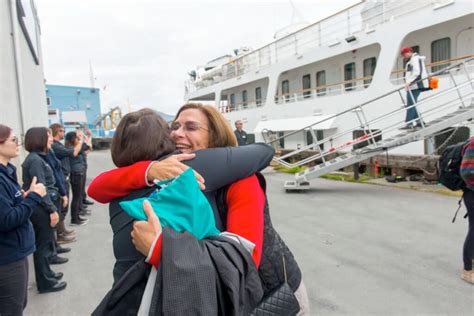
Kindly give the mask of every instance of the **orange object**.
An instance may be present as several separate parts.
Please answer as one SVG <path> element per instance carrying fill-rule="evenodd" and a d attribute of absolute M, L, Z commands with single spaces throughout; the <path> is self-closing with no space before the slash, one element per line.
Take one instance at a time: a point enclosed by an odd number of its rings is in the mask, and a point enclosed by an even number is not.
<path fill-rule="evenodd" d="M 429 80 L 429 88 L 433 90 L 436 89 L 438 89 L 439 83 L 439 79 L 436 77 L 431 77 Z"/>

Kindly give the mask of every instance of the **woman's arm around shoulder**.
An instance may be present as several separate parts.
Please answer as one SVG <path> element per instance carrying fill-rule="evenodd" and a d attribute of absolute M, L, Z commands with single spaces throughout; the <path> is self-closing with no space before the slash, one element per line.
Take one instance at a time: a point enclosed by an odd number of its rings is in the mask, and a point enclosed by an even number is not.
<path fill-rule="evenodd" d="M 104 172 L 97 176 L 90 184 L 88 188 L 88 195 L 95 200 L 101 203 L 108 203 L 113 199 L 129 195 L 132 191 L 140 189 L 147 186 L 146 175 L 148 169 L 152 162 L 153 161 L 142 161 L 129 166 L 118 168 Z"/>

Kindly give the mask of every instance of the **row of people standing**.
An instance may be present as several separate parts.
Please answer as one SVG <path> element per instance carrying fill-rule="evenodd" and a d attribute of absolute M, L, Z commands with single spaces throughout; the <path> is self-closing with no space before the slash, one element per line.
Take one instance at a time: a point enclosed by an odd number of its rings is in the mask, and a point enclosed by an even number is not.
<path fill-rule="evenodd" d="M 69 203 L 69 181 L 73 190 L 73 201 L 79 200 L 77 212 L 84 213 L 85 166 L 84 159 L 90 149 L 90 137 L 83 143 L 81 131 L 67 133 L 74 137 L 74 145 L 63 146 L 59 141 L 64 132 L 64 126 L 55 124 L 49 129 L 45 127 L 32 127 L 25 134 L 24 147 L 29 153 L 22 164 L 22 188 L 18 182 L 16 168 L 9 161 L 17 157 L 22 144 L 11 128 L 0 124 L 0 294 L 0 315 L 21 315 L 26 305 L 27 299 L 28 269 L 27 256 L 33 253 L 36 284 L 39 293 L 57 292 L 65 289 L 68 283 L 61 281 L 63 273 L 51 270 L 51 264 L 60 264 L 68 262 L 67 258 L 58 256 L 58 254 L 69 252 L 70 248 L 63 247 L 59 244 L 74 242 L 76 238 L 75 231 L 66 229 L 65 220 Z M 73 170 L 80 170 L 83 178 L 78 184 L 72 184 L 69 173 L 65 172 L 65 166 L 74 164 L 75 160 L 80 160 L 81 168 L 77 167 Z M 70 224 L 84 225 L 87 221 L 81 218 L 80 222 L 73 218 Z M 73 155 L 66 157 L 60 155 L 70 151 Z M 60 161 L 56 155 L 54 148 L 58 149 Z"/>

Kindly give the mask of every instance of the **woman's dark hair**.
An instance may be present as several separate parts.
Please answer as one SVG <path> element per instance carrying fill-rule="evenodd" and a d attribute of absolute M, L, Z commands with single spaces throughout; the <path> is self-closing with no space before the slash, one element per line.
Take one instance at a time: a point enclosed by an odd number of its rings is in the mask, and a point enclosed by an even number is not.
<path fill-rule="evenodd" d="M 65 147 L 74 147 L 77 135 L 76 132 L 72 131 L 70 132 L 68 132 L 65 136 Z"/>
<path fill-rule="evenodd" d="M 146 108 L 135 112 L 130 112 L 122 118 L 116 130 L 112 141 L 111 150 L 112 160 L 117 167 L 127 166 L 139 161 L 158 159 L 174 151 L 176 146 L 169 134 L 169 128 L 167 123 L 156 111 Z"/>
<path fill-rule="evenodd" d="M 29 152 L 48 152 L 47 146 L 48 140 L 48 128 L 44 127 L 34 127 L 27 130 L 25 137 L 25 141 L 24 145 L 25 149 Z"/>
<path fill-rule="evenodd" d="M 12 133 L 12 129 L 9 127 L 2 124 L 0 124 L 0 144 L 4 143 L 8 138 L 11 134 Z"/>

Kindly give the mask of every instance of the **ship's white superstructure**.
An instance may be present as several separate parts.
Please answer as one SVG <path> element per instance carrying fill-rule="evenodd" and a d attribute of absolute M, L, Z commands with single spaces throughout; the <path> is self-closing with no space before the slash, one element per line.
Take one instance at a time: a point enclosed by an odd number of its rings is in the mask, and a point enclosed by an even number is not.
<path fill-rule="evenodd" d="M 213 101 L 233 126 L 235 120 L 243 120 L 248 133 L 254 134 L 256 141 L 263 141 L 265 132 L 270 130 L 280 137 L 311 124 L 333 116 L 354 106 L 393 90 L 403 84 L 403 61 L 399 54 L 401 47 L 408 46 L 426 57 L 427 70 L 432 73 L 474 56 L 474 16 L 472 2 L 459 0 L 429 0 L 402 1 L 363 1 L 329 17 L 276 40 L 262 47 L 234 57 L 202 73 L 200 78 L 195 77 L 185 83 L 185 99 L 189 101 Z M 304 130 L 282 139 L 280 145 L 286 149 L 296 149 L 312 143 L 315 137 L 319 139 L 327 138 L 350 126 L 356 125 L 358 121 L 342 119 L 338 116 L 315 126 L 313 131 Z M 403 106 L 405 95 L 395 93 L 386 99 L 383 105 L 367 114 L 369 121 L 384 112 L 394 111 Z M 397 148 L 394 152 L 414 154 L 429 154 L 436 145 L 421 140 Z M 452 78 L 446 74 L 440 76 L 440 86 L 446 88 L 454 84 L 457 75 L 455 71 Z M 435 92 L 429 91 L 422 94 L 420 101 Z M 470 135 L 474 134 L 474 127 L 466 122 Z M 474 74 L 473 63 L 468 63 L 468 72 Z M 395 119 L 402 121 L 404 116 L 403 110 Z M 382 128 L 376 125 L 371 128 Z"/>

